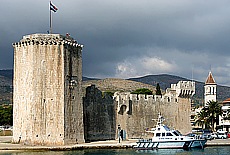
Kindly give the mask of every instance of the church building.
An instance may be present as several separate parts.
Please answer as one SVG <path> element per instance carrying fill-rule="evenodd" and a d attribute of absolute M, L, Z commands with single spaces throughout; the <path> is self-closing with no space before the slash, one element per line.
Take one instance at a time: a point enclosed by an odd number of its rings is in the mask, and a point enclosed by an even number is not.
<path fill-rule="evenodd" d="M 204 90 L 204 106 L 208 106 L 208 102 L 213 101 L 217 102 L 216 101 L 216 91 L 217 85 L 215 81 L 211 72 L 212 71 L 210 71 L 205 83 Z"/>

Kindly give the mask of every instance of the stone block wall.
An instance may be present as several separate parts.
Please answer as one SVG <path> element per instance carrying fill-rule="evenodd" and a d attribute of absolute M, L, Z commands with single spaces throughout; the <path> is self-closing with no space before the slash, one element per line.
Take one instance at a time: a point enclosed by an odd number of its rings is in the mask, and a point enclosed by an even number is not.
<path fill-rule="evenodd" d="M 84 119 L 85 141 L 87 142 L 101 140 L 106 140 L 115 139 L 116 125 L 116 118 L 116 114 L 114 102 L 112 97 L 106 93 L 104 93 L 104 97 L 101 91 L 93 85 L 86 88 L 86 94 L 83 100 L 84 106 Z"/>
<path fill-rule="evenodd" d="M 124 131 L 126 139 L 139 138 L 150 138 L 152 135 L 145 132 L 148 129 L 155 127 L 159 112 L 165 117 L 165 123 L 170 127 L 178 130 L 185 134 L 191 131 L 190 114 L 191 116 L 191 105 L 190 98 L 192 94 L 190 92 L 192 91 L 186 91 L 190 94 L 183 94 L 187 97 L 181 97 L 173 87 L 164 95 L 144 95 L 130 94 L 130 92 L 116 92 L 113 97 L 113 99 L 109 98 L 102 98 L 102 92 L 93 85 L 86 89 L 86 95 L 84 98 L 84 123 L 85 135 L 86 141 L 102 140 L 111 139 L 118 139 L 118 125 Z M 191 87 L 193 91 L 193 89 L 194 85 Z"/>
<path fill-rule="evenodd" d="M 165 119 L 165 124 L 172 128 L 178 129 L 180 131 L 184 134 L 190 132 L 191 132 L 190 113 L 191 108 L 191 104 L 188 98 L 179 98 L 176 102 L 161 101 L 162 97 L 160 96 L 157 97 L 158 100 L 156 100 L 150 99 L 152 100 L 143 99 L 146 97 L 143 95 L 139 95 L 140 99 L 141 100 L 124 100 L 122 101 L 127 103 L 123 103 L 119 109 L 117 117 L 117 123 L 115 124 L 120 124 L 122 130 L 125 130 L 127 134 L 126 136 L 128 139 L 137 138 L 150 138 L 152 135 L 144 131 L 155 127 L 158 116 L 158 113 L 161 113 Z"/>
<path fill-rule="evenodd" d="M 62 145 L 70 143 L 84 142 L 83 129 L 83 115 L 81 83 L 82 74 L 81 55 L 82 46 L 71 38 L 62 36 L 58 34 L 33 34 L 22 37 L 24 38 L 20 42 L 13 44 L 14 50 L 14 94 L 13 98 L 14 102 L 13 113 L 14 120 L 13 121 L 13 142 L 18 143 L 22 143 L 30 145 Z"/>
<path fill-rule="evenodd" d="M 176 129 L 180 131 L 184 134 L 191 132 L 191 125 L 190 121 L 191 111 L 191 103 L 190 98 L 195 92 L 195 83 L 188 81 L 181 81 L 176 84 L 172 85 L 172 87 L 167 89 L 166 94 L 162 95 L 143 95 L 131 94 L 128 92 L 116 93 L 114 97 L 117 105 L 117 112 L 118 114 L 116 120 L 116 124 L 121 126 L 121 130 L 125 130 L 127 139 L 136 138 L 150 138 L 152 135 L 144 131 L 155 127 L 157 118 L 158 118 L 158 113 L 161 113 L 165 119 L 165 124 L 172 128 Z"/>
<path fill-rule="evenodd" d="M 64 54 L 65 52 L 64 59 L 64 79 L 65 83 L 64 88 L 64 104 L 65 102 L 64 111 L 64 134 L 65 138 L 64 142 L 65 144 L 76 143 L 83 143 L 84 141 L 83 116 L 83 103 L 82 99 L 83 95 L 82 90 L 82 45 L 76 45 L 77 43 L 70 38 L 65 38 L 65 42 L 67 42 L 64 46 Z"/>

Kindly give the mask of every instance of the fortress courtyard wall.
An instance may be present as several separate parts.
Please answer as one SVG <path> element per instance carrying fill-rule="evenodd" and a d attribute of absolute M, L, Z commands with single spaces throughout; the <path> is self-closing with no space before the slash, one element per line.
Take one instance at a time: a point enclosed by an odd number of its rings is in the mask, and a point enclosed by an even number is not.
<path fill-rule="evenodd" d="M 108 140 L 115 139 L 116 131 L 116 109 L 113 98 L 109 95 L 106 93 L 102 94 L 102 93 L 99 89 L 94 86 L 96 85 L 93 85 L 86 88 L 86 94 L 84 98 L 83 97 L 84 125 L 84 133 L 85 141 L 87 142 L 101 140 Z"/>
<path fill-rule="evenodd" d="M 185 91 L 177 91 L 173 89 L 168 89 L 166 95 L 144 95 L 130 94 L 130 92 L 116 92 L 112 98 L 106 95 L 102 98 L 102 93 L 94 84 L 86 89 L 86 95 L 84 98 L 84 121 L 85 135 L 86 141 L 104 140 L 111 139 L 118 139 L 118 132 L 122 130 L 124 138 L 128 139 L 139 138 L 149 138 L 153 135 L 144 132 L 156 126 L 156 120 L 158 117 L 158 113 L 161 113 L 165 119 L 165 124 L 172 128 L 177 129 L 183 134 L 185 134 L 191 131 L 190 114 L 191 116 L 191 103 L 190 98 L 192 91 L 186 91 L 190 93 L 190 94 L 186 94 Z M 118 131 L 118 125 L 121 128 Z"/>
<path fill-rule="evenodd" d="M 138 95 L 140 98 L 140 100 L 123 100 L 123 102 L 127 102 L 128 103 L 124 103 L 118 111 L 117 120 L 117 124 L 120 124 L 121 128 L 126 131 L 127 135 L 127 138 L 142 138 L 146 137 L 150 138 L 152 135 L 147 133 L 145 131 L 155 127 L 157 118 L 158 118 L 158 113 L 161 113 L 165 119 L 164 123 L 168 125 L 170 127 L 176 129 L 180 131 L 184 134 L 190 132 L 191 132 L 190 113 L 191 115 L 191 104 L 188 98 L 178 98 L 177 102 L 174 102 L 166 100 L 160 100 L 162 99 L 159 95 L 157 98 L 148 100 L 149 99 L 144 99 L 146 95 Z"/>

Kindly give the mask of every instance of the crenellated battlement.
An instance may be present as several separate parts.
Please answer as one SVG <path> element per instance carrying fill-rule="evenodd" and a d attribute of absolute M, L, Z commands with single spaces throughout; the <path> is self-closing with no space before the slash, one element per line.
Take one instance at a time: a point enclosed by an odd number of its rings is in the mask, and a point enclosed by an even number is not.
<path fill-rule="evenodd" d="M 171 84 L 171 88 L 168 90 L 166 90 L 166 92 L 169 91 L 176 91 L 176 96 L 181 97 L 191 98 L 195 93 L 195 82 L 191 81 L 180 81 L 176 84 Z"/>
<path fill-rule="evenodd" d="M 114 95 L 114 99 L 116 104 L 117 116 L 117 121 L 121 128 L 127 132 L 126 137 L 133 138 L 137 138 L 141 135 L 149 139 L 149 134 L 146 134 L 145 130 L 152 127 L 154 123 L 152 119 L 156 117 L 159 112 L 163 114 L 167 119 L 167 123 L 171 128 L 175 128 L 179 130 L 184 134 L 191 131 L 190 112 L 191 114 L 191 101 L 190 97 L 195 94 L 195 82 L 187 81 L 180 81 L 176 84 L 172 84 L 171 88 L 167 88 L 166 93 L 162 95 L 152 95 L 136 94 L 132 94 L 129 92 L 116 92 Z"/>
<path fill-rule="evenodd" d="M 129 92 L 117 92 L 114 94 L 114 98 L 118 105 L 118 111 L 120 111 L 122 106 L 124 107 L 125 105 L 125 111 L 128 112 L 130 111 L 130 102 L 132 102 L 132 104 L 144 104 L 142 103 L 149 104 L 166 103 L 170 104 L 171 103 L 177 103 L 179 99 L 177 98 L 191 98 L 195 93 L 195 82 L 189 81 L 180 81 L 176 84 L 171 84 L 171 88 L 167 88 L 166 91 L 167 92 L 163 95 L 152 95 L 136 94 L 132 94 Z"/>
<path fill-rule="evenodd" d="M 83 48 L 83 45 L 79 44 L 78 43 L 78 42 L 69 36 L 65 36 L 58 34 L 31 34 L 33 35 L 29 35 L 23 36 L 23 40 L 22 38 L 19 42 L 13 43 L 13 46 L 16 47 L 26 46 L 33 45 L 69 45 L 77 47 L 79 47 Z"/>
<path fill-rule="evenodd" d="M 83 45 L 78 44 L 75 40 L 68 35 L 66 37 L 59 34 L 32 34 L 24 36 L 19 42 L 13 44 L 14 50 L 14 94 L 13 92 L 14 105 L 13 140 L 11 141 L 15 142 L 26 143 L 30 145 L 63 145 L 73 143 L 80 143 L 84 142 L 83 112 L 82 97 L 82 89 L 81 85 L 82 79 L 82 49 Z"/>

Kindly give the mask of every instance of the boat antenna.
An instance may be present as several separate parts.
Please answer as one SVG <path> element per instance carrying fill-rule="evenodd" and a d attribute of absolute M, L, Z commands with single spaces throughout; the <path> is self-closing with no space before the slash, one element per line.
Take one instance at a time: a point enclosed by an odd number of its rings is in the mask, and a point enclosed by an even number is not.
<path fill-rule="evenodd" d="M 164 120 L 163 115 L 162 117 L 160 113 L 159 112 L 158 117 L 157 125 L 161 125 Z"/>

